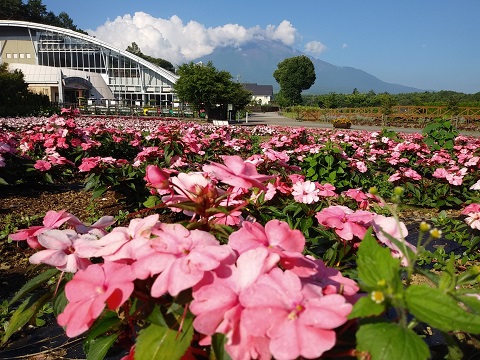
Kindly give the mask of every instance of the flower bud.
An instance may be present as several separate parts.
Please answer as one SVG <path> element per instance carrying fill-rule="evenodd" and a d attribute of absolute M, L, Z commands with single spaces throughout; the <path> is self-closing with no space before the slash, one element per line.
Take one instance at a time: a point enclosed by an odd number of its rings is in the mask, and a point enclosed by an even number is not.
<path fill-rule="evenodd" d="M 398 186 L 394 188 L 394 194 L 399 197 L 403 195 L 404 193 L 404 189 L 405 188 Z"/>
<path fill-rule="evenodd" d="M 431 228 L 431 226 L 427 223 L 424 221 L 423 220 L 420 224 L 419 228 L 420 232 L 428 232 Z"/>
<path fill-rule="evenodd" d="M 369 193 L 373 195 L 377 195 L 378 194 L 378 190 L 377 187 L 373 186 L 374 187 L 370 187 L 369 192 Z"/>

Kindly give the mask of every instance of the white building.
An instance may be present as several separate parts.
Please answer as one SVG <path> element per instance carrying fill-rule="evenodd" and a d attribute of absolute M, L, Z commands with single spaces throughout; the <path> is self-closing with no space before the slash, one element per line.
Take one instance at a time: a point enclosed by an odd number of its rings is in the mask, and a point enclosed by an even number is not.
<path fill-rule="evenodd" d="M 157 104 L 165 107 L 170 106 L 176 100 L 173 88 L 178 76 L 133 54 L 87 35 L 70 30 L 42 24 L 9 20 L 0 20 L 0 63 L 9 63 L 9 69 L 18 69 L 22 71 L 31 90 L 49 96 L 50 100 L 62 104 L 78 103 L 78 98 L 115 101 L 130 104 L 147 104 L 153 101 Z"/>
<path fill-rule="evenodd" d="M 246 83 L 244 84 L 243 84 L 245 89 L 252 92 L 252 100 L 254 100 L 260 105 L 268 105 L 273 99 L 273 86 L 271 85 L 259 85 L 255 83 Z"/>

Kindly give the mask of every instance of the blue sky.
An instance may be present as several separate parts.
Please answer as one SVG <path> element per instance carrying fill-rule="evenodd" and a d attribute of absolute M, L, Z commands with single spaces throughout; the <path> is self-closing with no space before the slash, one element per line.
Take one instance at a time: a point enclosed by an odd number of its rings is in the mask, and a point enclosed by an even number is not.
<path fill-rule="evenodd" d="M 239 47 L 250 38 L 258 36 L 278 40 L 307 54 L 338 66 L 349 66 L 363 70 L 384 81 L 429 90 L 451 90 L 468 93 L 480 92 L 480 0 L 305 0 L 301 1 L 267 0 L 260 1 L 194 0 L 161 1 L 149 0 L 85 0 L 79 1 L 57 0 L 43 0 L 43 4 L 57 15 L 63 11 L 67 12 L 78 27 L 103 40 L 124 49 L 133 41 L 137 42 L 143 52 L 151 56 L 162 57 L 177 65 L 213 51 L 216 47 L 232 44 Z"/>

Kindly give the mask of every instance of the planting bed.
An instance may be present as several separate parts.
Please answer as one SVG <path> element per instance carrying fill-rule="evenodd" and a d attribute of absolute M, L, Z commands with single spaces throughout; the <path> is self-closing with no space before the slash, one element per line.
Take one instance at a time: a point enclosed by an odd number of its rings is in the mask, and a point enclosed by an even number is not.
<path fill-rule="evenodd" d="M 409 348 L 409 359 L 442 358 L 449 350 L 470 359 L 479 354 L 480 304 L 476 302 L 480 252 L 477 219 L 480 215 L 480 139 L 458 135 L 447 121 L 426 126 L 423 134 L 402 134 L 384 129 L 375 132 L 297 128 L 217 126 L 179 121 L 77 118 L 68 111 L 63 117 L 0 120 L 0 181 L 4 183 L 0 196 L 1 310 L 14 315 L 0 313 L 4 346 L 0 348 L 0 357 L 38 359 L 83 357 L 82 338 L 87 354 L 96 358 L 118 359 L 136 342 L 135 351 L 140 358 L 155 358 L 154 353 L 168 351 L 173 360 L 186 352 L 192 357 L 226 359 L 225 350 L 235 359 L 245 358 L 238 351 L 259 351 L 283 358 L 362 357 L 401 359 L 399 352 Z M 316 340 L 284 347 L 281 332 L 263 329 L 270 311 L 292 332 L 291 321 L 298 321 L 294 337 L 302 338 L 307 329 Z M 18 302 L 6 304 L 27 279 L 47 292 L 34 302 L 40 311 L 32 314 Z M 323 310 L 332 321 L 308 322 Z M 88 298 L 83 299 L 85 281 L 96 283 Z M 81 308 L 98 299 L 101 313 Z M 70 341 L 55 324 L 52 311 L 65 326 Z M 211 346 L 200 345 L 203 336 L 214 334 Z M 266 291 L 278 306 L 273 309 L 261 294 Z M 240 343 L 223 343 L 239 331 Z M 244 334 L 254 331 L 257 341 Z M 227 297 L 219 296 L 226 288 L 230 289 Z M 105 352 L 115 342 L 115 352 Z M 106 302 L 112 311 L 102 312 Z M 54 284 L 64 278 L 57 291 Z M 6 241 L 10 233 L 16 241 Z"/>

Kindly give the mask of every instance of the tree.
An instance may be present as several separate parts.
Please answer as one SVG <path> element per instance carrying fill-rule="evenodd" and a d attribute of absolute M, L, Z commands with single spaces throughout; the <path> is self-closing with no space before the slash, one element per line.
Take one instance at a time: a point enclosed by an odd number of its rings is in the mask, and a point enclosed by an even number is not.
<path fill-rule="evenodd" d="M 289 106 L 301 104 L 302 102 L 301 92 L 310 88 L 314 84 L 316 77 L 314 66 L 312 62 L 306 55 L 294 57 L 285 59 L 277 65 L 278 67 L 272 75 L 280 86 L 280 90 L 277 96 L 277 101 L 280 106 Z"/>
<path fill-rule="evenodd" d="M 28 85 L 24 80 L 24 74 L 19 70 L 9 71 L 7 62 L 0 64 L 0 116 L 23 116 L 37 113 L 43 107 L 47 107 L 49 104 L 48 96 L 33 93 L 28 90 Z"/>
<path fill-rule="evenodd" d="M 220 71 L 215 68 L 211 61 L 207 64 L 190 62 L 190 63 L 181 65 L 178 70 L 179 79 L 175 85 L 175 89 L 178 97 L 181 101 L 191 104 L 195 110 L 205 109 L 206 114 L 210 117 L 213 109 L 223 108 L 226 115 L 226 104 L 233 104 L 236 109 L 243 109 L 250 101 L 252 93 L 248 91 L 239 83 L 232 81 L 232 77 L 230 73 L 226 71 Z"/>
<path fill-rule="evenodd" d="M 172 63 L 164 59 L 151 57 L 151 56 L 143 54 L 143 53 L 138 45 L 134 42 L 132 42 L 132 44 L 127 47 L 126 50 L 127 51 L 135 55 L 140 57 L 145 60 L 148 61 L 153 64 L 172 72 L 175 72 L 175 68 Z"/>

